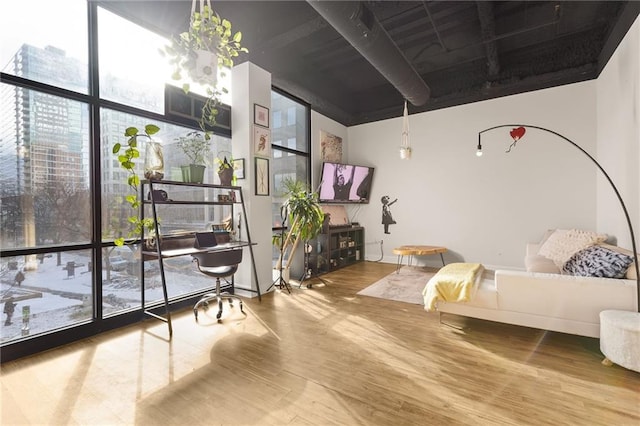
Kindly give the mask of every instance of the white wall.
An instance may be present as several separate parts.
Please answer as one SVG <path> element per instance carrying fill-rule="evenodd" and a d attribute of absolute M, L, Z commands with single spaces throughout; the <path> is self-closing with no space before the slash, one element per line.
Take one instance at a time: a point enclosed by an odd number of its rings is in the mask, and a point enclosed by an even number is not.
<path fill-rule="evenodd" d="M 380 259 L 380 245 L 374 242 L 383 240 L 384 261 L 396 261 L 391 251 L 393 247 L 405 244 L 444 245 L 451 251 L 444 256 L 447 261 L 478 261 L 490 266 L 522 267 L 525 242 L 538 240 L 547 228 L 596 228 L 596 167 L 570 144 L 549 133 L 530 130 L 509 155 L 504 153 L 511 141 L 508 128 L 494 130 L 483 135 L 484 156 L 478 159 L 475 154 L 479 131 L 496 125 L 515 123 L 541 126 L 562 134 L 594 154 L 596 143 L 596 111 L 595 82 L 591 81 L 491 100 L 430 112 L 410 115 L 410 137 L 413 153 L 412 160 L 400 160 L 398 152 L 401 129 L 401 118 L 387 120 L 348 128 L 348 161 L 376 167 L 372 190 L 372 201 L 369 205 L 350 208 L 351 218 L 365 226 L 367 245 L 366 259 Z M 381 199 L 384 194 L 399 201 L 390 208 L 397 224 L 390 227 L 390 234 L 384 235 L 381 223 Z M 439 264 L 439 257 L 425 258 L 427 264 Z"/>
<path fill-rule="evenodd" d="M 636 244 L 640 243 L 640 167 L 640 91 L 640 18 L 638 18 L 616 50 L 597 80 L 597 127 L 598 143 L 597 147 L 598 159 L 620 192 L 629 213 L 634 231 Z M 620 245 L 631 249 L 631 240 L 626 221 L 620 220 L 623 215 L 622 209 L 609 183 L 603 178 L 598 178 L 598 228 L 617 234 Z"/>
<path fill-rule="evenodd" d="M 405 244 L 445 245 L 450 251 L 445 256 L 447 261 L 477 261 L 489 266 L 505 266 L 522 269 L 525 242 L 538 240 L 546 229 L 575 227 L 603 232 L 616 237 L 621 246 L 631 248 L 626 221 L 619 203 L 608 183 L 591 161 L 572 145 L 552 134 L 531 129 L 509 155 L 504 153 L 511 141 L 508 128 L 493 130 L 482 135 L 484 157 L 475 157 L 478 131 L 501 124 L 526 124 L 544 127 L 564 135 L 584 149 L 600 162 L 620 191 L 630 214 L 637 241 L 640 235 L 640 49 L 640 18 L 634 24 L 597 80 L 579 83 L 430 112 L 410 115 L 410 136 L 413 153 L 412 160 L 400 160 L 398 152 L 401 129 L 401 118 L 346 128 L 316 113 L 312 113 L 313 181 L 316 185 L 321 161 L 319 157 L 319 132 L 324 129 L 343 138 L 345 162 L 375 166 L 371 204 L 347 207 L 351 220 L 360 222 L 366 229 L 367 259 L 394 262 L 393 247 Z M 380 198 L 384 195 L 399 199 L 391 208 L 396 224 L 390 227 L 390 234 L 383 234 Z M 426 264 L 439 265 L 438 257 L 420 258 Z"/>
<path fill-rule="evenodd" d="M 589 160 L 567 142 L 546 132 L 531 130 L 510 154 L 503 153 L 511 142 L 508 127 L 483 134 L 484 157 L 475 157 L 478 131 L 500 124 L 526 124 L 544 127 L 568 137 L 598 159 L 618 186 L 627 205 L 638 238 L 640 222 L 640 24 L 637 20 L 597 80 L 569 85 L 430 112 L 410 115 L 410 136 L 414 158 L 403 162 L 399 157 L 401 117 L 348 128 L 313 111 L 311 117 L 312 163 L 312 184 L 317 187 L 320 168 L 320 130 L 343 137 L 343 161 L 375 167 L 371 204 L 347 207 L 351 219 L 366 227 L 367 260 L 397 261 L 390 250 L 402 244 L 428 244 L 448 246 L 447 261 L 478 261 L 490 266 L 523 267 L 524 243 L 538 240 L 546 229 L 576 227 L 604 232 L 617 237 L 619 244 L 630 248 L 627 226 L 618 203 L 608 184 Z M 245 157 L 245 195 L 252 193 L 252 158 L 250 154 L 250 127 L 253 102 L 270 106 L 270 75 L 259 69 L 242 69 L 244 84 L 234 85 L 234 157 Z M 250 215 L 252 235 L 259 244 L 258 270 L 271 270 L 270 222 L 262 219 L 269 215 Z M 398 200 L 391 208 L 397 224 L 390 226 L 390 234 L 383 234 L 380 199 L 384 194 Z M 270 211 L 270 198 L 252 196 L 248 203 L 252 212 Z M 438 265 L 439 258 L 423 258 L 424 263 Z M 263 290 L 270 278 L 266 274 L 261 280 Z"/>

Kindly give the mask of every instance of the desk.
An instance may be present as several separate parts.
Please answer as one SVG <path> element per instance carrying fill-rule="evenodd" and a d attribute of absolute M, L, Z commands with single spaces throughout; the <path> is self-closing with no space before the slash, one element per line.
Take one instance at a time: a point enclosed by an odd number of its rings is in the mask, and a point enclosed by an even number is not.
<path fill-rule="evenodd" d="M 238 249 L 252 245 L 256 245 L 258 243 L 251 243 L 247 241 L 233 241 L 226 243 L 218 244 L 212 247 L 198 248 L 193 248 L 193 237 L 191 236 L 188 241 L 187 247 L 180 247 L 176 248 L 162 249 L 162 258 L 168 258 L 189 255 L 202 252 L 210 252 L 230 250 Z M 145 260 L 154 259 L 158 257 L 157 251 L 150 251 L 146 250 L 142 252 L 145 256 Z"/>
<path fill-rule="evenodd" d="M 139 211 L 139 220 L 151 219 L 153 224 L 153 232 L 143 229 L 139 239 L 145 244 L 151 235 L 158 244 L 143 248 L 142 259 L 157 259 L 162 285 L 165 313 L 165 317 L 153 313 L 146 307 L 144 277 L 144 262 L 140 265 L 141 287 L 141 305 L 143 312 L 168 323 L 170 338 L 172 334 L 171 315 L 163 260 L 170 257 L 185 256 L 201 252 L 242 250 L 246 246 L 251 254 L 251 264 L 257 290 L 243 289 L 252 292 L 256 292 L 261 302 L 260 288 L 248 223 L 242 188 L 237 186 L 169 181 L 158 181 L 146 180 L 140 182 L 138 197 L 143 206 Z M 214 212 L 222 217 L 229 215 L 232 219 L 239 212 L 238 226 L 238 236 L 240 236 L 241 225 L 246 241 L 219 241 L 217 246 L 205 248 L 194 248 L 194 241 L 196 230 L 202 231 L 210 226 L 204 223 L 213 221 L 214 206 L 225 211 Z M 189 206 L 194 209 L 200 206 L 198 214 L 193 216 L 200 218 L 196 220 L 183 217 L 180 211 Z M 171 194 L 171 198 L 148 196 L 156 193 L 158 189 Z M 159 225 L 161 221 L 166 230 L 175 230 L 162 233 Z M 191 297 L 191 293 L 173 299 Z M 231 231 L 234 226 L 231 220 Z M 235 212 L 239 206 L 241 211 Z M 151 307 L 156 307 L 154 302 Z"/>
<path fill-rule="evenodd" d="M 394 254 L 398 255 L 398 259 L 397 264 L 396 273 L 399 273 L 400 267 L 401 269 L 402 259 L 405 255 L 409 256 L 408 262 L 407 266 L 411 266 L 412 257 L 415 256 L 429 255 L 440 254 L 441 259 L 443 266 L 445 266 L 445 262 L 443 257 L 443 253 L 448 252 L 447 248 L 439 246 L 415 245 L 404 245 L 393 249 Z"/>

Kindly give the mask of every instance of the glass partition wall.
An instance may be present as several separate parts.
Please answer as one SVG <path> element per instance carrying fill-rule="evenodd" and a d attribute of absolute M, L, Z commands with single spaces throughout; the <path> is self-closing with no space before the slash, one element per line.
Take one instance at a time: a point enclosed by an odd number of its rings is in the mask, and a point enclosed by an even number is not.
<path fill-rule="evenodd" d="M 157 51 L 167 40 L 101 8 L 98 1 L 66 0 L 64 7 L 65 20 L 50 18 L 61 14 L 59 2 L 36 0 L 29 3 L 29 26 L 23 24 L 26 4 L 8 1 L 0 15 L 0 68 L 2 80 L 0 86 L 0 300 L 4 312 L 0 326 L 0 353 L 4 361 L 53 347 L 142 319 L 141 304 L 140 258 L 136 243 L 117 248 L 113 243 L 128 217 L 136 214 L 123 200 L 127 193 L 126 177 L 111 149 L 116 141 L 124 142 L 123 132 L 130 125 L 141 129 L 150 122 L 162 128 L 155 139 L 163 145 L 166 179 L 181 180 L 180 165 L 188 163 L 175 138 L 195 129 L 169 122 L 164 115 L 164 87 L 172 72 Z M 218 152 L 231 153 L 231 139 L 215 135 L 212 140 L 205 182 L 214 183 L 214 160 Z M 144 262 L 147 301 L 154 300 L 157 263 Z M 173 287 L 171 296 L 185 296 L 210 284 L 204 280 L 198 289 L 187 279 L 189 287 Z M 176 264 L 175 273 L 189 275 L 192 269 Z M 184 220 L 199 221 L 197 214 Z"/>

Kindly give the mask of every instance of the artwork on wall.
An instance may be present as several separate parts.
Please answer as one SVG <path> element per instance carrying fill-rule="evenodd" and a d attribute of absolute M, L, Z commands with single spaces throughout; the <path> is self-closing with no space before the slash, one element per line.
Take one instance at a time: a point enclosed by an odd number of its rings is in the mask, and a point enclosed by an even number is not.
<path fill-rule="evenodd" d="M 269 161 L 268 159 L 256 157 L 255 160 L 255 194 L 261 196 L 269 196 Z"/>
<path fill-rule="evenodd" d="M 271 154 L 270 151 L 271 151 L 270 130 L 259 126 L 254 126 L 253 136 L 254 154 L 255 155 L 269 158 Z"/>
<path fill-rule="evenodd" d="M 321 157 L 322 161 L 332 162 L 339 163 L 342 161 L 342 138 L 332 134 L 325 131 L 320 131 Z"/>
<path fill-rule="evenodd" d="M 244 160 L 245 159 L 242 158 L 238 159 L 234 159 L 233 162 L 234 176 L 235 174 L 236 179 L 243 179 L 245 178 L 244 167 Z"/>
<path fill-rule="evenodd" d="M 390 234 L 389 225 L 396 224 L 396 222 L 393 218 L 391 213 L 390 206 L 397 202 L 397 198 L 390 202 L 390 198 L 388 195 L 384 195 L 381 199 L 382 207 L 382 223 L 384 227 L 384 234 Z"/>
<path fill-rule="evenodd" d="M 254 124 L 256 124 L 268 128 L 269 126 L 269 109 L 258 104 L 254 104 Z"/>

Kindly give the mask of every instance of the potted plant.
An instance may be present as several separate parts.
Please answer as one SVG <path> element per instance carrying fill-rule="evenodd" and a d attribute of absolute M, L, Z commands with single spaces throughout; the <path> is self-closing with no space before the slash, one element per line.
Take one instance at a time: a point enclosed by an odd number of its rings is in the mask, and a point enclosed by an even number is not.
<path fill-rule="evenodd" d="M 152 123 L 145 126 L 144 132 L 140 132 L 136 127 L 128 127 L 125 131 L 124 135 L 127 139 L 126 144 L 115 143 L 112 150 L 113 154 L 116 155 L 121 167 L 128 172 L 127 183 L 131 192 L 124 198 L 136 214 L 129 216 L 128 221 L 130 228 L 126 238 L 141 236 L 145 229 L 150 235 L 154 234 L 155 228 L 153 219 L 149 218 L 141 220 L 138 213 L 141 202 L 138 197 L 138 188 L 140 184 L 140 179 L 135 169 L 135 160 L 140 157 L 140 152 L 138 148 L 138 137 L 144 137 L 148 139 L 147 144 L 155 143 L 151 136 L 159 132 L 160 128 Z M 125 242 L 125 236 L 120 236 L 114 240 L 115 246 L 122 246 Z M 159 172 L 154 170 L 153 175 L 149 174 L 148 178 L 157 177 Z"/>
<path fill-rule="evenodd" d="M 216 157 L 217 171 L 221 185 L 230 186 L 233 180 L 234 171 L 232 163 L 234 162 L 232 158 L 230 162 L 226 156 L 222 160 Z"/>
<path fill-rule="evenodd" d="M 228 92 L 226 88 L 219 88 L 217 78 L 219 66 L 233 68 L 234 60 L 241 52 L 249 53 L 247 49 L 241 46 L 242 36 L 241 32 L 232 33 L 232 23 L 216 14 L 208 3 L 198 11 L 193 9 L 188 31 L 182 33 L 177 37 L 173 37 L 170 44 L 164 47 L 160 52 L 169 58 L 169 62 L 175 67 L 171 79 L 182 80 L 185 74 L 189 75 L 192 80 L 204 86 L 207 93 L 207 99 L 202 109 L 202 116 L 199 123 L 202 130 L 206 132 L 206 126 L 215 126 L 220 94 Z M 185 93 L 189 92 L 191 86 L 187 83 L 183 83 L 183 89 Z M 209 134 L 205 132 L 205 137 L 209 139 Z"/>
<path fill-rule="evenodd" d="M 324 215 L 318 200 L 318 193 L 309 191 L 308 187 L 305 183 L 286 177 L 283 182 L 285 199 L 282 208 L 289 224 L 287 231 L 280 234 L 273 235 L 272 243 L 281 250 L 276 266 L 276 270 L 284 270 L 283 276 L 289 276 L 289 271 L 293 257 L 301 240 L 306 242 L 314 238 L 322 231 L 324 220 Z"/>
<path fill-rule="evenodd" d="M 192 131 L 183 136 L 176 138 L 177 144 L 189 159 L 190 164 L 181 166 L 183 181 L 193 183 L 203 183 L 204 179 L 204 174 L 206 166 L 206 156 L 211 152 L 210 141 L 201 133 L 196 131 Z"/>

